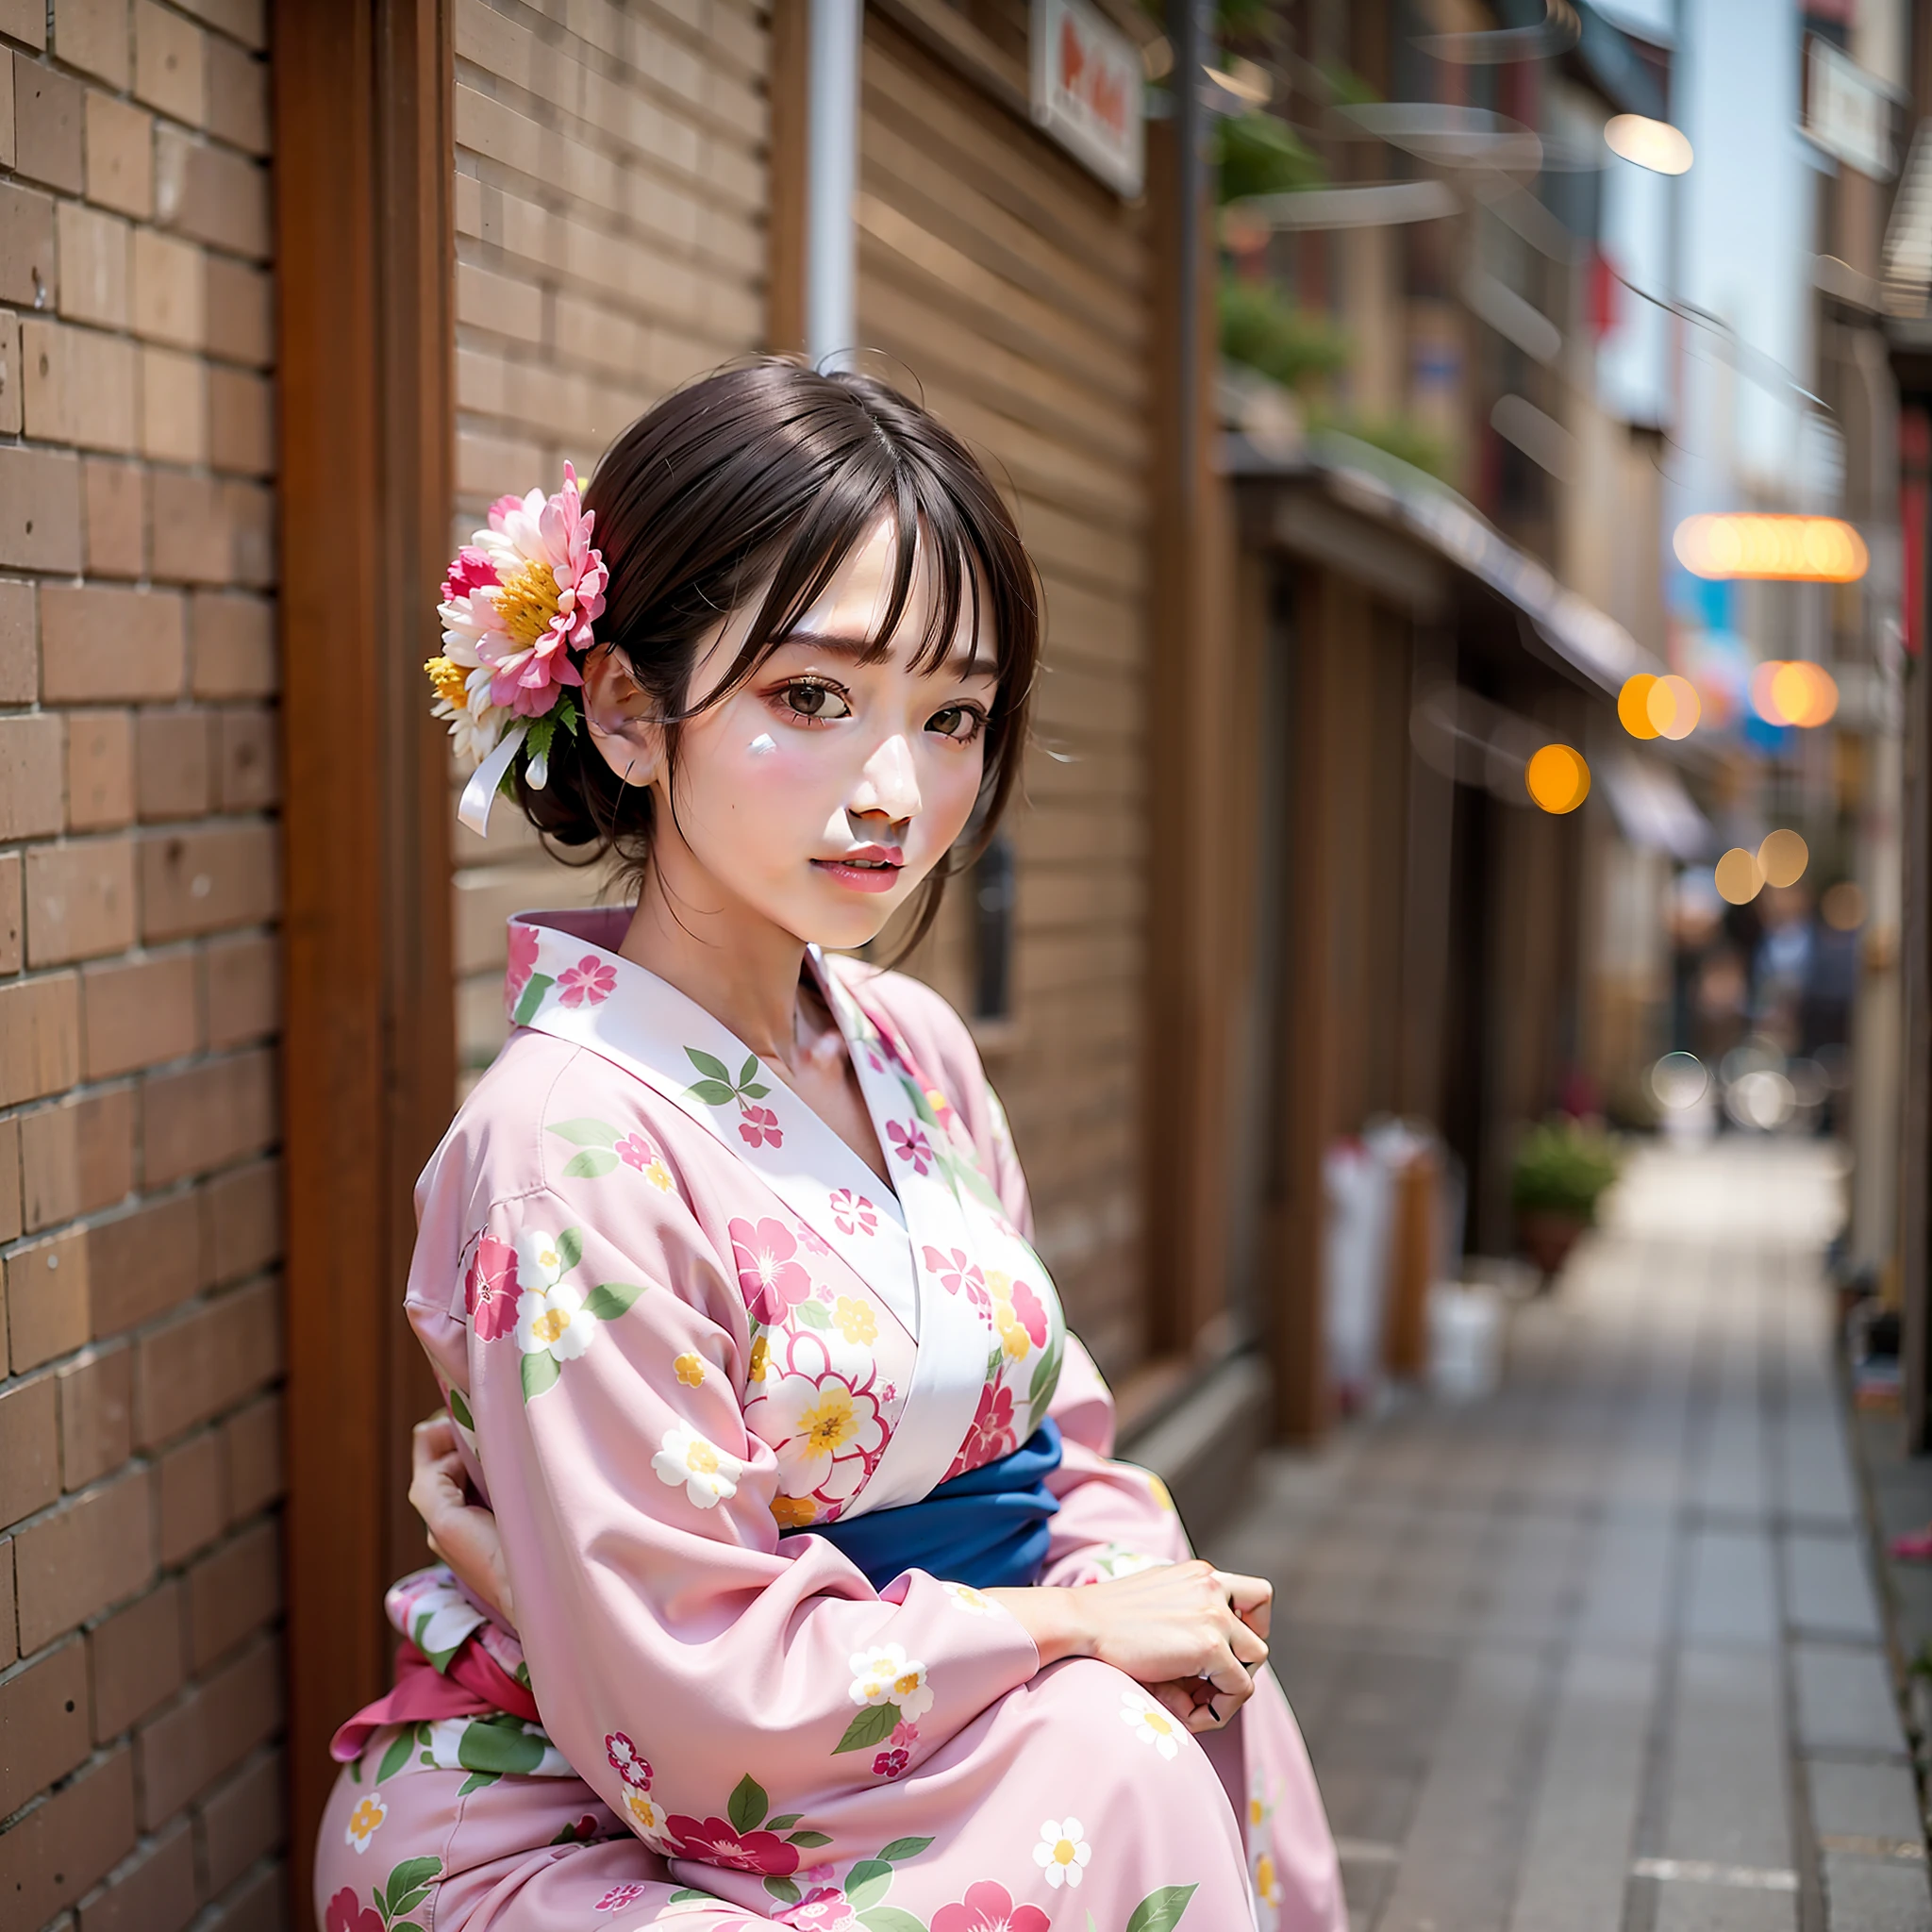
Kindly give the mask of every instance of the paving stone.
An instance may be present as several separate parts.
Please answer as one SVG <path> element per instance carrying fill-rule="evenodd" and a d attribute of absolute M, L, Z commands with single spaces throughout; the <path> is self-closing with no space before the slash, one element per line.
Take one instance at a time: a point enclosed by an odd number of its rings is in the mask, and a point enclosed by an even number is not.
<path fill-rule="evenodd" d="M 1657 1854 L 1665 1857 L 1757 1868 L 1788 1869 L 1793 1861 L 1787 1817 L 1782 1660 L 1774 1648 L 1685 1649 L 1678 1655 L 1671 1723 L 1662 1839 Z"/>
<path fill-rule="evenodd" d="M 1874 1649 L 1856 1649 L 1800 1643 L 1792 1647 L 1797 1696 L 1797 1724 L 1800 1738 L 1807 1750 L 1850 1750 L 1905 1756 L 1905 1743 L 1890 1678 L 1882 1654 Z"/>
<path fill-rule="evenodd" d="M 1793 1534 L 1784 1541 L 1784 1556 L 1787 1618 L 1794 1626 L 1808 1633 L 1854 1638 L 1874 1642 L 1881 1641 L 1882 1625 L 1859 1541 L 1849 1534 L 1838 1538 Z"/>
<path fill-rule="evenodd" d="M 1688 1598 L 1684 1621 L 1687 1640 L 1699 1644 L 1773 1644 L 1780 1633 L 1771 1538 L 1765 1532 L 1702 1528 L 1690 1539 Z"/>
<path fill-rule="evenodd" d="M 1932 1932 L 1932 1895 L 1924 1865 L 1826 1853 L 1821 1864 L 1829 1932 Z"/>
<path fill-rule="evenodd" d="M 1658 1883 L 1654 1932 L 1793 1932 L 1799 1922 L 1795 1893 L 1713 1884 L 1674 1881 Z"/>
<path fill-rule="evenodd" d="M 1910 1769 L 1905 1764 L 1809 1759 L 1806 1763 L 1813 1827 L 1822 1836 L 1865 1837 L 1910 1841 L 1924 1837 L 1915 1782 Z"/>

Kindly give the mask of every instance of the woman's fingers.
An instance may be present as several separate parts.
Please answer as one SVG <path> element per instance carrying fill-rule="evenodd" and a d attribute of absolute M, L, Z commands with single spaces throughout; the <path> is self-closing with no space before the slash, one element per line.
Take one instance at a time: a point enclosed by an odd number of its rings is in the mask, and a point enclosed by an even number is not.
<path fill-rule="evenodd" d="M 1274 1586 L 1266 1579 L 1216 1571 L 1214 1574 L 1217 1585 L 1225 1591 L 1232 1609 L 1244 1624 L 1264 1640 L 1269 1634 Z"/>
<path fill-rule="evenodd" d="M 1266 1662 L 1269 1653 L 1268 1646 L 1261 1637 L 1243 1622 L 1236 1622 L 1228 1635 L 1228 1644 L 1234 1656 L 1251 1671 Z"/>

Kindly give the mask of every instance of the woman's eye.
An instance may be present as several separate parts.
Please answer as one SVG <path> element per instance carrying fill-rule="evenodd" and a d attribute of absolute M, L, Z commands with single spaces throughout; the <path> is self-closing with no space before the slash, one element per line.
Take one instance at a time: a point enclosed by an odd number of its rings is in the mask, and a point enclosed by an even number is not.
<path fill-rule="evenodd" d="M 837 691 L 826 685 L 802 682 L 785 686 L 779 694 L 784 707 L 798 716 L 817 721 L 827 721 L 851 716 L 850 707 Z"/>
<path fill-rule="evenodd" d="M 986 722 L 984 714 L 975 708 L 968 706 L 957 706 L 942 708 L 929 720 L 927 728 L 962 742 L 969 742 L 977 736 Z"/>

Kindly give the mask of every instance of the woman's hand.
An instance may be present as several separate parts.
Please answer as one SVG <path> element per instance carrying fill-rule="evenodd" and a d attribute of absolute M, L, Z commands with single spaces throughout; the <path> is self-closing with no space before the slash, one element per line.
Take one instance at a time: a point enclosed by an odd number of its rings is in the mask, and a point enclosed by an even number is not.
<path fill-rule="evenodd" d="M 1112 1664 L 1141 1684 L 1192 1732 L 1223 1727 L 1253 1690 L 1253 1671 L 1265 1661 L 1272 1587 L 1265 1580 L 1222 1573 L 1201 1559 L 1140 1572 L 1127 1577 L 1073 1589 L 996 1590 L 987 1592 L 1015 1615 L 1033 1638 L 1044 1665 L 1073 1656 L 1091 1657 Z"/>
<path fill-rule="evenodd" d="M 408 1498 L 425 1525 L 429 1548 L 506 1626 L 514 1628 L 511 1596 L 496 1519 L 491 1510 L 470 1500 L 454 1422 L 444 1412 L 417 1424 L 412 1434 L 412 1475 Z"/>

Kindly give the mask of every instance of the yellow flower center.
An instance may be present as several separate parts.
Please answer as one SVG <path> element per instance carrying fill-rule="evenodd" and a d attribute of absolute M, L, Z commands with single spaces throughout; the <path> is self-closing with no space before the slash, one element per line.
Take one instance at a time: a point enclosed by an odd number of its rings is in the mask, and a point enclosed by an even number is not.
<path fill-rule="evenodd" d="M 551 1307 L 532 1322 L 532 1336 L 545 1346 L 554 1343 L 569 1325 L 570 1320 L 568 1313 L 558 1308 Z"/>
<path fill-rule="evenodd" d="M 1274 1897 L 1275 1886 L 1274 1871 L 1271 1857 L 1264 1852 L 1257 1862 L 1257 1890 L 1264 1900 L 1272 1903 Z"/>
<path fill-rule="evenodd" d="M 1143 1713 L 1143 1723 L 1158 1735 L 1165 1736 L 1172 1733 L 1174 1726 L 1170 1720 L 1161 1712 L 1151 1707 Z M 1256 1822 L 1259 1822 L 1257 1815 Z"/>
<path fill-rule="evenodd" d="M 460 708 L 465 702 L 467 671 L 443 655 L 427 659 L 424 667 L 439 698 Z"/>
<path fill-rule="evenodd" d="M 710 1444 L 702 1441 L 695 1441 L 689 1447 L 686 1458 L 688 1467 L 694 1472 L 702 1474 L 715 1473 L 719 1466 L 719 1454 Z"/>
<path fill-rule="evenodd" d="M 836 1450 L 856 1434 L 858 1425 L 854 1404 L 848 1392 L 839 1388 L 824 1391 L 818 1402 L 801 1417 L 802 1432 L 815 1451 Z"/>
<path fill-rule="evenodd" d="M 688 1352 L 676 1357 L 674 1364 L 678 1380 L 685 1385 L 692 1387 L 700 1386 L 705 1378 L 705 1366 L 700 1357 L 693 1352 Z"/>
<path fill-rule="evenodd" d="M 1054 1845 L 1052 1856 L 1057 1862 L 1063 1866 L 1073 1863 L 1076 1856 L 1076 1846 L 1069 1840 L 1062 1838 Z"/>
<path fill-rule="evenodd" d="M 916 1672 L 904 1674 L 893 1680 L 892 1689 L 895 1694 L 901 1697 L 908 1696 L 920 1688 L 920 1676 Z"/>
<path fill-rule="evenodd" d="M 753 1342 L 749 1366 L 749 1380 L 756 1382 L 765 1379 L 769 1363 L 770 1347 L 768 1338 L 760 1334 Z"/>
<path fill-rule="evenodd" d="M 876 1322 L 869 1304 L 840 1295 L 835 1306 L 835 1321 L 847 1342 L 861 1343 L 872 1341 L 876 1337 Z"/>
<path fill-rule="evenodd" d="M 797 1527 L 808 1524 L 817 1518 L 817 1506 L 811 1498 L 794 1498 L 780 1494 L 774 1497 L 771 1507 L 774 1517 L 784 1527 Z"/>
<path fill-rule="evenodd" d="M 1258 1826 L 1263 1821 L 1263 1807 L 1259 1798 L 1251 1798 L 1248 1806 L 1250 1824 Z"/>
<path fill-rule="evenodd" d="M 495 606 L 512 641 L 521 648 L 529 648 L 542 636 L 558 610 L 558 591 L 553 567 L 534 558 L 503 579 L 495 591 Z"/>

